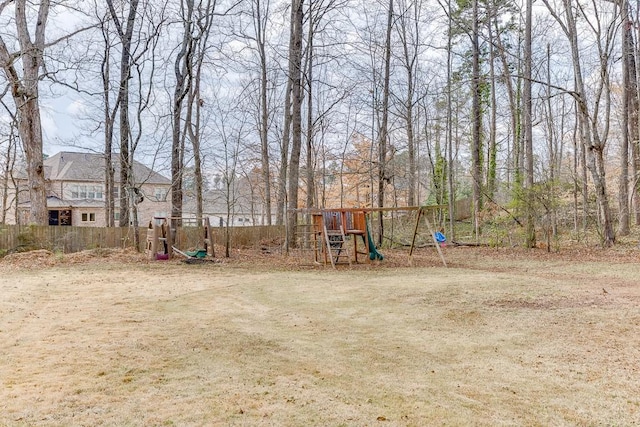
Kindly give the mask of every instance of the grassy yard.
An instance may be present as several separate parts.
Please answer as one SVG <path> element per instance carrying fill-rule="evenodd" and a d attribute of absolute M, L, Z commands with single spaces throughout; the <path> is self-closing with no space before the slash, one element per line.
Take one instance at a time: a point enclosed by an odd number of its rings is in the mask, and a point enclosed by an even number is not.
<path fill-rule="evenodd" d="M 244 264 L 121 263 L 116 261 L 64 263 L 29 268 L 0 265 L 0 426 L 149 425 L 423 426 L 428 425 L 630 425 L 640 422 L 640 267 L 631 261 L 617 262 L 615 258 L 577 262 L 575 258 L 552 255 L 537 258 L 465 248 L 447 248 L 449 268 L 438 267 L 439 259 L 414 267 L 363 266 L 349 269 L 289 268 Z"/>

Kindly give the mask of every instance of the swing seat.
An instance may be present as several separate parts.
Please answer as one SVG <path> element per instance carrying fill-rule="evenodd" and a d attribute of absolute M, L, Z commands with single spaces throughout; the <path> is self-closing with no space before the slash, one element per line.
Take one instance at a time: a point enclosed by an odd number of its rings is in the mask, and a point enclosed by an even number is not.
<path fill-rule="evenodd" d="M 204 249 L 197 249 L 199 250 L 191 251 L 185 251 L 186 254 L 191 257 L 200 258 L 205 258 L 207 254 L 207 251 Z"/>

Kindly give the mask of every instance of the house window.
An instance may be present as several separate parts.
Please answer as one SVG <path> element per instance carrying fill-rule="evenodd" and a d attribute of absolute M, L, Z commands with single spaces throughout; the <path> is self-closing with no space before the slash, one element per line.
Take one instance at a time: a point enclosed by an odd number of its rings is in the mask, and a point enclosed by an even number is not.
<path fill-rule="evenodd" d="M 49 219 L 48 217 L 48 222 L 50 226 L 55 226 L 59 225 L 59 211 L 57 210 L 49 210 L 48 213 Z"/>
<path fill-rule="evenodd" d="M 120 197 L 120 188 L 118 186 L 114 186 L 113 191 L 112 190 L 114 200 L 118 200 Z"/>
<path fill-rule="evenodd" d="M 94 185 L 96 186 L 89 186 L 88 191 L 87 198 L 92 199 L 102 199 L 103 197 L 103 187 L 99 185 Z"/>
<path fill-rule="evenodd" d="M 72 224 L 72 214 L 71 210 L 60 210 L 59 213 L 59 225 L 64 226 L 71 226 Z"/>
<path fill-rule="evenodd" d="M 103 199 L 103 186 L 99 185 L 71 185 L 71 199 Z"/>
<path fill-rule="evenodd" d="M 71 214 L 71 210 L 49 210 L 48 213 L 49 225 L 53 225 L 68 226 L 73 225 L 71 220 L 72 216 Z"/>
<path fill-rule="evenodd" d="M 81 221 L 84 222 L 95 222 L 95 213 L 82 213 L 81 216 Z"/>
<path fill-rule="evenodd" d="M 115 221 L 119 221 L 120 219 L 120 212 L 118 211 L 116 212 L 114 212 L 114 219 Z"/>
<path fill-rule="evenodd" d="M 155 197 L 157 201 L 165 201 L 166 199 L 167 193 L 167 189 L 165 188 L 155 188 Z"/>

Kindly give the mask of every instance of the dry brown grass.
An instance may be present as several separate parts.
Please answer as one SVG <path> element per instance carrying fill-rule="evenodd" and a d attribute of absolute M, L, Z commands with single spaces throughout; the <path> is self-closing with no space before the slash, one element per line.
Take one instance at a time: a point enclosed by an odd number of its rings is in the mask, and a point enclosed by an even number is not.
<path fill-rule="evenodd" d="M 69 256 L 43 252 L 9 257 L 0 263 L 0 425 L 221 425 L 423 426 L 428 425 L 631 425 L 640 421 L 640 282 L 636 248 L 609 250 L 584 249 L 558 254 L 535 251 L 445 248 L 450 269 L 442 268 L 434 250 L 421 250 L 409 269 L 405 252 L 389 252 L 384 263 L 334 270 L 316 267 L 302 267 L 294 260 L 266 253 L 235 253 L 233 260 L 190 266 L 177 262 L 148 262 L 137 253 L 91 252 Z"/>

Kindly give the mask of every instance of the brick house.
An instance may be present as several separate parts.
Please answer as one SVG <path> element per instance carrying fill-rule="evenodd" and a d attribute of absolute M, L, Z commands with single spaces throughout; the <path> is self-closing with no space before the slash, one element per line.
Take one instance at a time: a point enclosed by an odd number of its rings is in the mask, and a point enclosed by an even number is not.
<path fill-rule="evenodd" d="M 68 152 L 60 152 L 44 160 L 47 189 L 47 204 L 49 215 L 49 225 L 106 227 L 105 162 L 103 154 Z M 142 200 L 138 205 L 138 222 L 145 225 L 154 215 L 168 215 L 171 211 L 170 193 L 171 181 L 141 163 L 134 161 L 133 174 L 139 194 Z M 19 223 L 27 223 L 30 204 L 28 200 L 28 192 L 24 190 L 26 184 L 25 173 L 18 173 L 18 211 Z M 116 225 L 119 219 L 119 184 L 120 172 L 119 161 L 113 162 L 115 184 L 116 188 L 114 192 Z M 7 222 L 15 222 L 8 216 Z M 114 159 L 118 159 L 118 155 L 114 155 Z"/>

